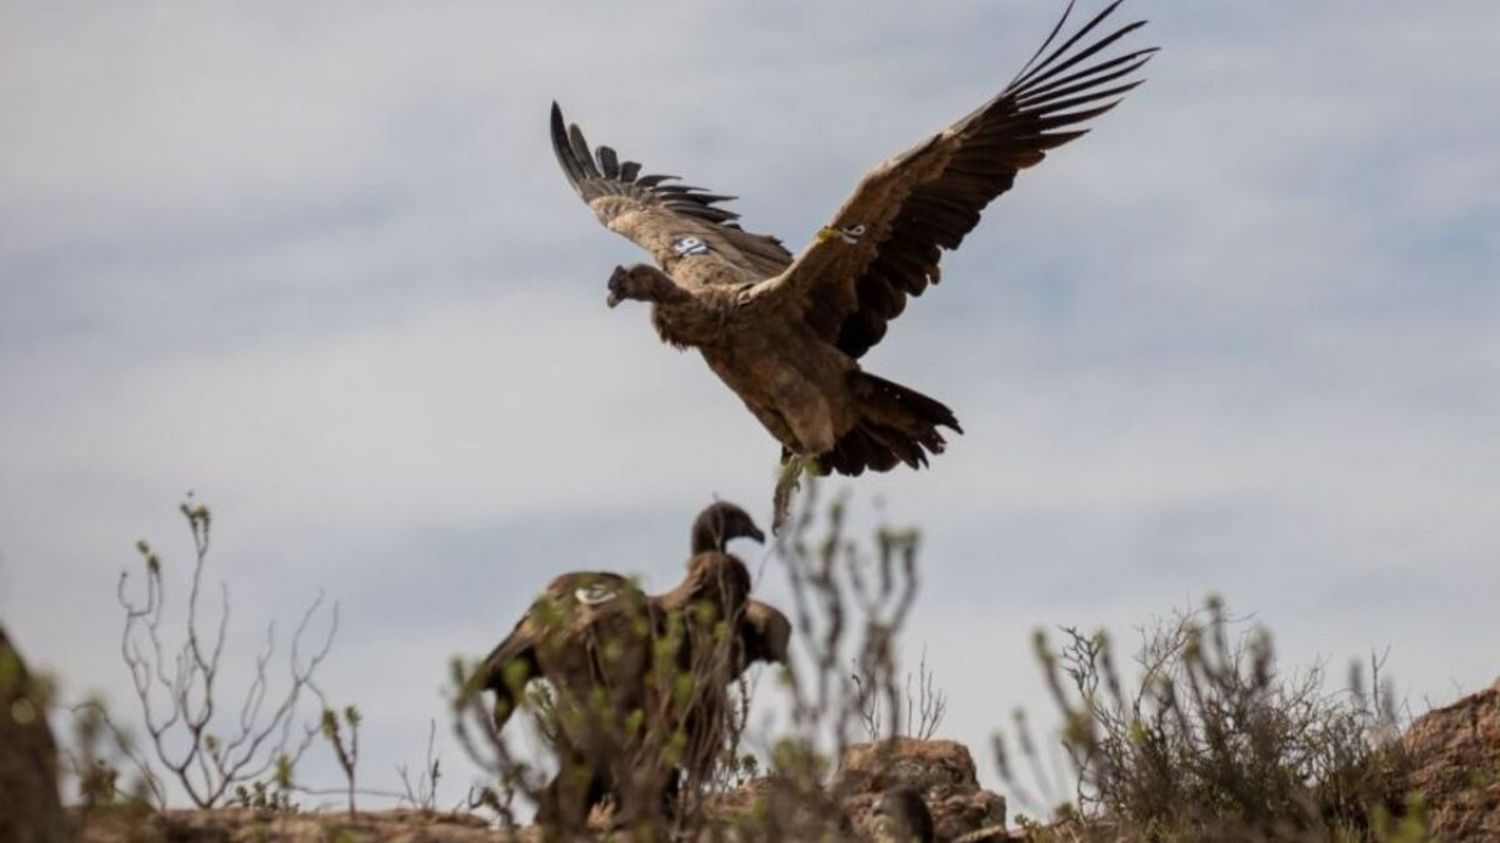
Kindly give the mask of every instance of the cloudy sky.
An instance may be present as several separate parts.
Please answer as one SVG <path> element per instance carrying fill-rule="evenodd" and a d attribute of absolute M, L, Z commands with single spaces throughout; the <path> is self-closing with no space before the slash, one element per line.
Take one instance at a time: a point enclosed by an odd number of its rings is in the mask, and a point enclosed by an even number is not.
<path fill-rule="evenodd" d="M 232 670 L 243 670 L 267 618 L 286 626 L 320 588 L 342 603 L 342 629 L 322 685 L 365 709 L 365 781 L 391 787 L 395 762 L 417 763 L 450 655 L 487 651 L 551 575 L 596 566 L 634 572 L 661 588 L 679 576 L 690 516 L 716 494 L 767 516 L 776 446 L 697 358 L 660 345 L 640 307 L 604 308 L 604 283 L 613 265 L 639 259 L 632 245 L 598 228 L 556 171 L 545 129 L 550 100 L 623 154 L 740 199 L 745 224 L 801 246 L 865 169 L 968 110 L 1007 81 L 1059 14 L 1058 2 L 808 3 L 138 3 L 127 6 L 50 0 L 0 5 L 0 617 L 31 658 L 56 670 L 71 693 L 100 689 L 131 713 L 113 589 L 138 537 L 153 540 L 180 588 L 190 546 L 175 505 L 189 488 L 215 509 L 215 569 L 232 588 Z M 1486 0 L 1231 4 L 1131 0 L 1124 11 L 1152 19 L 1138 42 L 1162 45 L 1146 84 L 1081 140 L 1026 174 L 944 266 L 944 284 L 912 305 L 866 364 L 950 403 L 967 431 L 929 471 L 860 478 L 855 505 L 926 529 L 924 590 L 905 641 L 912 658 L 923 648 L 951 702 L 944 733 L 978 746 L 1018 703 L 1045 711 L 1027 633 L 1039 625 L 1130 627 L 1216 591 L 1272 628 L 1287 662 L 1343 661 L 1389 648 L 1389 670 L 1417 709 L 1494 680 L 1500 497 L 1500 110 L 1500 19 Z M 774 600 L 785 584 L 771 565 L 761 587 Z M 333 776 L 320 751 L 309 774 Z"/>

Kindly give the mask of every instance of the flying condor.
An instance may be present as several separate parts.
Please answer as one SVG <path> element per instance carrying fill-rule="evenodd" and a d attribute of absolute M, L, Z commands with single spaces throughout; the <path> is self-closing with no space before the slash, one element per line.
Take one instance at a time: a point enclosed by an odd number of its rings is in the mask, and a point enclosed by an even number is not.
<path fill-rule="evenodd" d="M 730 197 L 680 183 L 671 175 L 641 175 L 641 166 L 603 145 L 592 151 L 578 125 L 568 125 L 554 102 L 551 117 L 553 149 L 568 181 L 604 225 L 649 251 L 658 264 L 616 268 L 608 283 L 608 305 L 629 299 L 652 302 L 652 322 L 663 340 L 680 348 L 694 347 L 782 445 L 791 466 L 856 475 L 867 469 L 885 472 L 901 462 L 916 469 L 946 446 L 940 427 L 962 432 L 950 408 L 912 389 L 863 371 L 857 360 L 881 340 L 908 300 L 939 280 L 939 261 L 977 225 L 983 207 L 1010 188 L 1020 170 L 1038 164 L 1050 150 L 1087 133 L 1079 126 L 1113 108 L 1140 80 L 1132 78 L 1156 49 L 1120 50 L 1115 43 L 1144 24 L 1144 20 L 1112 29 L 1104 25 L 1119 4 L 1117 0 L 1076 30 L 1065 35 L 1071 4 L 1031 60 L 999 94 L 950 126 L 870 171 L 805 251 L 794 257 L 777 239 L 740 228 L 736 214 L 719 205 Z"/>

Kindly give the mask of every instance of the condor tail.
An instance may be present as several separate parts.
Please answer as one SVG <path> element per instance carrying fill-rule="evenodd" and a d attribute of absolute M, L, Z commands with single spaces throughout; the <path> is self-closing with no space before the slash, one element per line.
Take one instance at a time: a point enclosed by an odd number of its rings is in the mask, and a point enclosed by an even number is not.
<path fill-rule="evenodd" d="M 938 428 L 945 427 L 961 434 L 962 430 L 951 409 L 940 402 L 894 382 L 863 372 L 852 374 L 851 386 L 861 415 L 855 426 L 836 441 L 834 449 L 817 457 L 819 469 L 852 476 L 861 474 L 866 468 L 880 472 L 888 471 L 900 462 L 915 469 L 926 466 L 929 455 L 942 454 L 947 443 Z"/>

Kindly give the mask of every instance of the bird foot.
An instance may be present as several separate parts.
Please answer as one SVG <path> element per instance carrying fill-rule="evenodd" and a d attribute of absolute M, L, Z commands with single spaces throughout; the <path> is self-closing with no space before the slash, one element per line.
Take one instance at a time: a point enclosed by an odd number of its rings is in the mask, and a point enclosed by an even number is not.
<path fill-rule="evenodd" d="M 802 456 L 792 454 L 783 463 L 773 496 L 772 534 L 780 536 L 787 520 L 793 495 L 801 487 L 801 478 L 807 468 Z"/>

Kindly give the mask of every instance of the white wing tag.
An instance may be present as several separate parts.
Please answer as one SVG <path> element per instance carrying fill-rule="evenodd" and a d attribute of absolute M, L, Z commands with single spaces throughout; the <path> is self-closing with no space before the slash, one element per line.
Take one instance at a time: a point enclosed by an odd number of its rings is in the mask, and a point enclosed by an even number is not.
<path fill-rule="evenodd" d="M 595 584 L 575 590 L 575 599 L 580 603 L 586 606 L 594 606 L 602 604 L 611 600 L 618 596 L 617 592 L 602 584 Z"/>
<path fill-rule="evenodd" d="M 684 236 L 674 241 L 671 246 L 672 251 L 679 256 L 694 256 L 708 254 L 710 250 L 707 244 L 695 236 Z"/>

